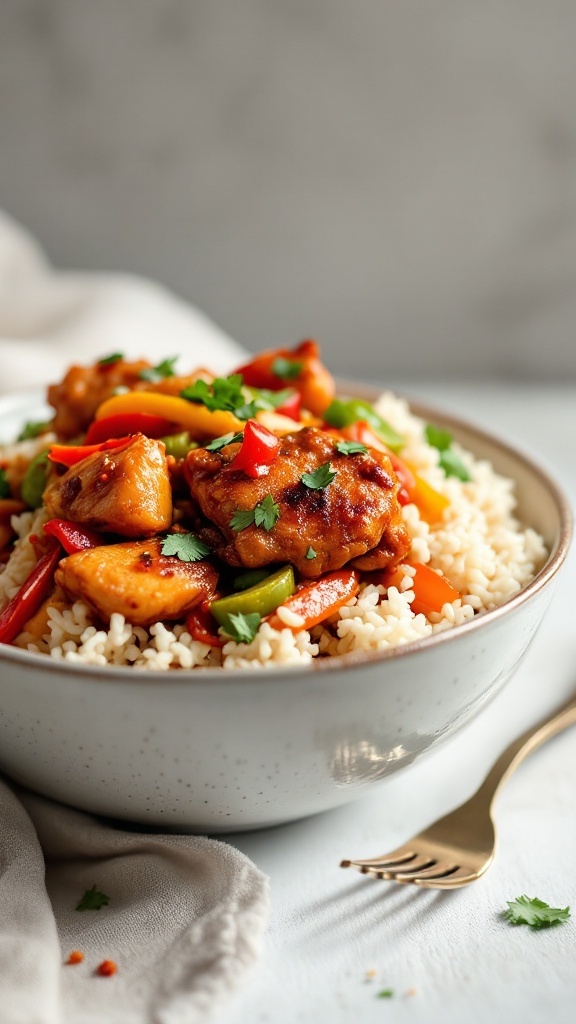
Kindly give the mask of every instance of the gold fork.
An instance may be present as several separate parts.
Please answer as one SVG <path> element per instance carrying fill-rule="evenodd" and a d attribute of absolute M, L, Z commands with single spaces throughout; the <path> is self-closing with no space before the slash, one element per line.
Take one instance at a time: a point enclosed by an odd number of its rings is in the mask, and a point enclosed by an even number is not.
<path fill-rule="evenodd" d="M 362 873 L 401 883 L 411 883 L 426 888 L 451 889 L 465 886 L 482 876 L 491 864 L 495 853 L 495 830 L 491 815 L 493 801 L 502 784 L 529 754 L 546 741 L 576 721 L 576 698 L 572 698 L 569 702 L 535 726 L 526 731 L 504 750 L 477 791 L 469 800 L 400 847 L 383 856 L 367 860 L 342 860 L 340 867 L 355 867 Z"/>

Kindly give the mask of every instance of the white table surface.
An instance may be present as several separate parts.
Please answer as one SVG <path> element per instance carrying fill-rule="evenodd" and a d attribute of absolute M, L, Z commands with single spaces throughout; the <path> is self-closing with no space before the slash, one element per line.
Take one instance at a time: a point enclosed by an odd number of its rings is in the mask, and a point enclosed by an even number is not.
<path fill-rule="evenodd" d="M 576 999 L 576 729 L 566 731 L 531 756 L 502 790 L 495 808 L 499 842 L 496 859 L 485 877 L 467 888 L 449 894 L 371 880 L 338 867 L 341 857 L 374 856 L 393 848 L 471 795 L 494 759 L 512 738 L 576 692 L 576 545 L 559 579 L 551 607 L 523 665 L 501 693 L 455 736 L 360 799 L 340 809 L 282 827 L 226 837 L 271 877 L 272 911 L 263 957 L 247 983 L 218 1019 L 224 1024 L 335 1024 L 396 1022 L 458 1024 L 534 1024 L 541 1021 L 574 1024 Z M 519 444 L 548 466 L 576 506 L 576 386 L 437 385 L 403 381 L 403 390 L 456 411 Z M 525 893 L 557 906 L 571 905 L 573 918 L 565 924 L 538 932 L 510 925 L 500 917 L 507 901 Z M 377 998 L 378 991 L 391 987 L 392 998 Z"/>

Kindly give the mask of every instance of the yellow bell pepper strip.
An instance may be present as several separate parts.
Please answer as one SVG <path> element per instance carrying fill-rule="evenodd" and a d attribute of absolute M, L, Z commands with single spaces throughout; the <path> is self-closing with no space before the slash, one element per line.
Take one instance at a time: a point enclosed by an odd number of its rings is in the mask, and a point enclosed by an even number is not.
<path fill-rule="evenodd" d="M 415 596 L 411 606 L 412 611 L 416 614 L 423 613 L 426 617 L 432 612 L 441 612 L 444 604 L 453 602 L 461 598 L 461 594 L 444 576 L 437 573 L 428 566 L 421 563 L 410 563 L 406 562 L 402 564 L 410 566 L 415 570 L 411 587 Z M 387 587 L 394 586 L 400 589 L 405 575 L 400 567 L 390 571 L 369 574 L 370 583 L 379 583 Z"/>
<path fill-rule="evenodd" d="M 414 485 L 414 489 L 412 495 L 412 501 L 417 505 L 422 519 L 431 524 L 442 522 L 444 510 L 450 505 L 449 499 L 432 487 L 429 483 L 416 473 L 413 473 Z"/>
<path fill-rule="evenodd" d="M 245 424 L 232 413 L 226 410 L 210 410 L 204 405 L 188 401 L 178 396 L 167 395 L 158 392 L 134 391 L 113 396 L 106 400 L 98 407 L 95 417 L 97 421 L 115 415 L 138 413 L 160 416 L 189 432 L 194 439 L 215 438 L 230 432 L 236 433 L 243 431 Z"/>
<path fill-rule="evenodd" d="M 359 572 L 345 569 L 328 573 L 316 580 L 303 586 L 281 605 L 289 614 L 286 621 L 276 612 L 267 619 L 271 627 L 278 630 L 289 628 L 295 631 L 307 630 L 323 621 L 338 610 L 359 592 Z"/>
<path fill-rule="evenodd" d="M 230 615 L 247 614 L 257 613 L 261 616 L 267 615 L 288 599 L 293 593 L 295 589 L 295 581 L 293 567 L 288 564 L 254 586 L 242 591 L 212 601 L 210 605 L 210 611 L 223 628 L 227 631 L 234 628 L 230 620 Z"/>
<path fill-rule="evenodd" d="M 166 418 L 143 413 L 135 413 L 131 415 L 117 415 L 98 420 L 94 420 L 89 427 L 84 441 L 86 445 L 98 444 L 116 438 L 122 438 L 137 433 L 141 433 L 150 438 L 160 438 L 165 434 L 170 434 L 173 425 Z"/>

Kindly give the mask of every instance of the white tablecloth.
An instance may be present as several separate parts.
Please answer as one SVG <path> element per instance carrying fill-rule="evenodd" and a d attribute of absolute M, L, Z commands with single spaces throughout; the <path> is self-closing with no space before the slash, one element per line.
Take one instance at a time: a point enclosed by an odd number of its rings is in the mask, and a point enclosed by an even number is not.
<path fill-rule="evenodd" d="M 495 757 L 515 735 L 576 692 L 576 546 L 560 576 L 553 602 L 523 666 L 498 697 L 456 736 L 355 804 L 292 825 L 228 838 L 271 877 L 272 911 L 266 950 L 250 986 L 225 1009 L 221 1024 L 379 1024 L 383 1021 L 416 1024 L 521 1024 L 573 1024 L 576 1001 L 576 728 L 563 733 L 529 758 L 502 790 L 495 808 L 499 841 L 496 860 L 484 878 L 467 888 L 447 894 L 374 881 L 338 867 L 341 857 L 374 856 L 392 848 L 471 795 Z M 426 386 L 407 383 L 404 390 L 449 407 L 530 449 L 562 483 L 576 504 L 576 387 Z M 571 904 L 573 917 L 566 924 L 537 932 L 507 924 L 500 916 L 508 901 L 524 893 L 561 907 Z M 377 992 L 391 987 L 395 995 L 378 999 Z M 375 970 L 376 976 L 366 981 L 366 972 Z"/>

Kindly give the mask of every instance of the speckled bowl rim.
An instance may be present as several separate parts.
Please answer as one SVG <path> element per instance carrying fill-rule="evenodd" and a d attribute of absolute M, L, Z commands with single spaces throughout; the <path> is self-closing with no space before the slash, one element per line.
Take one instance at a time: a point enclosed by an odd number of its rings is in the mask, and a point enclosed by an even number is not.
<path fill-rule="evenodd" d="M 559 528 L 557 541 L 544 565 L 528 585 L 503 604 L 456 627 L 384 651 L 353 652 L 328 658 L 317 658 L 307 666 L 284 665 L 259 669 L 253 672 L 248 669 L 205 668 L 179 669 L 170 671 L 135 669 L 131 666 L 112 666 L 84 665 L 55 660 L 43 655 L 0 644 L 0 663 L 11 662 L 38 672 L 53 672 L 100 681 L 114 679 L 135 686 L 177 683 L 184 686 L 225 683 L 255 683 L 269 687 L 276 682 L 285 682 L 286 678 L 319 677 L 373 668 L 375 664 L 424 655 L 433 648 L 462 640 L 469 634 L 511 614 L 549 585 L 560 569 L 568 554 L 574 529 L 574 517 L 570 503 L 563 489 L 541 464 L 520 447 L 500 438 L 467 419 L 399 391 L 394 391 L 395 395 L 406 400 L 415 415 L 427 421 L 440 423 L 456 433 L 461 430 L 473 434 L 480 444 L 488 444 L 519 463 L 540 481 L 548 491 L 558 511 Z M 338 379 L 337 384 L 338 392 L 373 401 L 388 389 L 360 382 Z M 39 406 L 45 404 L 41 392 L 28 390 L 0 397 L 0 420 L 7 407 L 24 410 L 27 399 Z"/>

